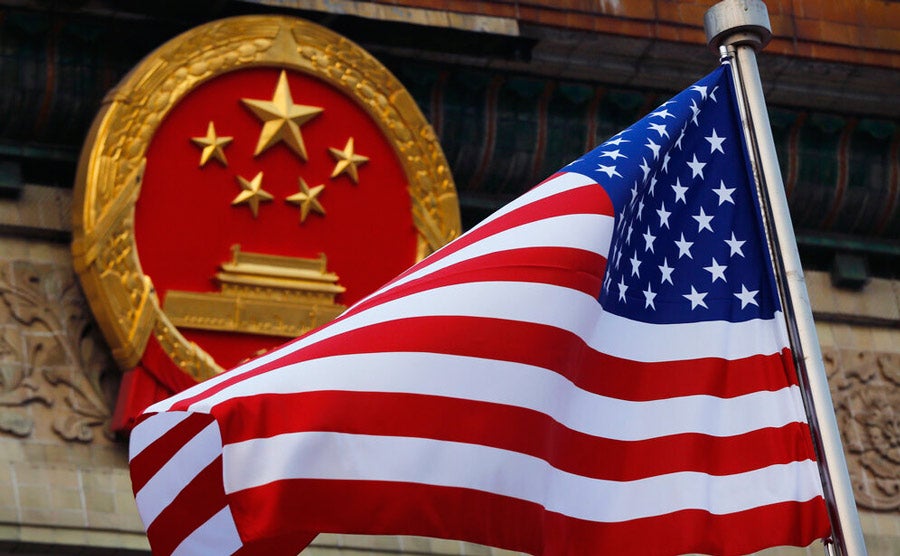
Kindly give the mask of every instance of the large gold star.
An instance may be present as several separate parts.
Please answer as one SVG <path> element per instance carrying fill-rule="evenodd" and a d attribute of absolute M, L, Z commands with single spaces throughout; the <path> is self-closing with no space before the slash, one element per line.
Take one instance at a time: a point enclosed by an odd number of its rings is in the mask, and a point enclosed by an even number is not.
<path fill-rule="evenodd" d="M 324 190 L 325 185 L 319 185 L 310 189 L 304 179 L 298 177 L 300 191 L 286 198 L 286 202 L 298 205 L 301 211 L 300 221 L 303 223 L 311 210 L 321 215 L 325 216 L 325 210 L 317 198 L 320 193 Z"/>
<path fill-rule="evenodd" d="M 358 172 L 357 167 L 369 161 L 368 157 L 360 155 L 354 153 L 354 139 L 350 136 L 343 150 L 333 148 L 329 148 L 329 152 L 337 162 L 331 177 L 334 178 L 338 176 L 342 173 L 346 173 L 355 184 L 358 184 Z"/>
<path fill-rule="evenodd" d="M 222 165 L 227 167 L 228 163 L 223 148 L 233 141 L 233 137 L 218 137 L 215 130 L 214 124 L 211 120 L 208 124 L 207 132 L 205 137 L 194 137 L 190 139 L 194 144 L 202 148 L 200 163 L 200 167 L 204 167 L 210 158 L 214 158 L 219 161 Z"/>
<path fill-rule="evenodd" d="M 323 111 L 321 107 L 294 104 L 287 79 L 286 72 L 282 70 L 272 100 L 241 99 L 243 103 L 262 121 L 263 125 L 254 155 L 257 156 L 280 141 L 284 141 L 287 146 L 303 160 L 307 160 L 305 145 L 301 134 L 300 127 Z"/>
<path fill-rule="evenodd" d="M 242 189 L 241 193 L 239 193 L 231 203 L 234 206 L 242 204 L 248 204 L 255 219 L 258 215 L 259 203 L 262 201 L 270 201 L 274 198 L 271 194 L 261 188 L 261 184 L 263 176 L 263 172 L 259 172 L 250 182 L 241 176 L 236 177 Z"/>

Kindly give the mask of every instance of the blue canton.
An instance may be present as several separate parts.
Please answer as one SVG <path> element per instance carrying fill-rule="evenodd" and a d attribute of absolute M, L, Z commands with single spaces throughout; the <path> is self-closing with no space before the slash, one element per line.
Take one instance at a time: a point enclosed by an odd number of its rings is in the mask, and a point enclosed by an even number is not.
<path fill-rule="evenodd" d="M 770 317 L 780 308 L 755 189 L 752 184 L 731 83 L 731 67 L 726 64 L 564 169 L 588 175 L 606 190 L 617 212 L 600 302 L 605 311 L 635 320 L 658 323 L 724 320 L 734 322 Z"/>

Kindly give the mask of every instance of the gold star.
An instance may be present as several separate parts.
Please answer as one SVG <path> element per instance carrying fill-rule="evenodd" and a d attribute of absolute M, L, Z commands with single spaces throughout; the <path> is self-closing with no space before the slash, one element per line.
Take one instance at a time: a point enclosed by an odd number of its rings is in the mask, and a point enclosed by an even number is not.
<path fill-rule="evenodd" d="M 298 205 L 301 210 L 301 216 L 300 220 L 303 224 L 311 209 L 321 215 L 325 216 L 325 210 L 316 197 L 324 190 L 325 185 L 319 185 L 310 189 L 304 179 L 298 177 L 300 192 L 286 198 L 286 202 Z"/>
<path fill-rule="evenodd" d="M 307 160 L 306 151 L 300 128 L 304 124 L 321 113 L 324 109 L 319 107 L 295 104 L 293 102 L 285 71 L 282 70 L 272 100 L 241 99 L 263 124 L 254 155 L 257 156 L 270 147 L 282 141 L 303 160 Z"/>
<path fill-rule="evenodd" d="M 192 137 L 191 140 L 194 144 L 202 148 L 200 163 L 200 167 L 204 167 L 210 158 L 214 158 L 219 161 L 222 165 L 227 167 L 228 163 L 223 148 L 233 141 L 233 137 L 217 137 L 214 124 L 211 120 L 208 124 L 207 132 L 205 137 Z"/>
<path fill-rule="evenodd" d="M 263 176 L 263 172 L 259 172 L 250 182 L 240 176 L 236 177 L 243 191 L 237 195 L 231 204 L 234 206 L 245 203 L 249 205 L 254 218 L 258 215 L 259 202 L 264 201 L 270 201 L 274 198 L 271 194 L 261 188 L 261 183 Z"/>
<path fill-rule="evenodd" d="M 348 140 L 343 150 L 329 147 L 329 151 L 337 162 L 331 177 L 334 178 L 338 176 L 342 173 L 347 173 L 353 182 L 358 184 L 358 171 L 356 167 L 369 161 L 368 157 L 360 155 L 354 153 L 354 140 L 351 136 Z"/>

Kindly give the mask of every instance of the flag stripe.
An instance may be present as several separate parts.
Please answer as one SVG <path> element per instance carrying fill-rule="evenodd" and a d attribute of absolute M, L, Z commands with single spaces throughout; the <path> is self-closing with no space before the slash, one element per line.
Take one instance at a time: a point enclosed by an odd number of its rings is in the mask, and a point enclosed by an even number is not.
<path fill-rule="evenodd" d="M 281 359 L 315 342 L 349 331 L 387 321 L 407 318 L 441 316 L 468 316 L 537 323 L 569 331 L 583 339 L 591 348 L 617 358 L 643 362 L 688 360 L 712 357 L 732 360 L 762 354 L 780 353 L 787 345 L 783 324 L 776 319 L 757 319 L 736 323 L 706 321 L 663 325 L 643 323 L 604 312 L 585 294 L 566 288 L 546 284 L 505 282 L 483 282 L 436 288 L 390 301 L 336 322 L 285 347 L 274 362 L 265 357 L 259 360 L 256 368 L 245 368 L 244 373 L 233 373 L 207 382 L 148 408 L 152 412 L 188 408 L 194 403 L 233 383 L 280 365 Z M 517 301 L 522 296 L 540 299 L 557 310 L 546 311 L 543 305 L 523 304 Z"/>
<path fill-rule="evenodd" d="M 428 439 L 324 432 L 304 432 L 250 440 L 224 446 L 223 455 L 230 464 L 223 469 L 225 492 L 230 493 L 288 479 L 408 482 L 483 491 L 537 503 L 550 511 L 580 519 L 602 522 L 617 522 L 665 514 L 686 509 L 701 509 L 717 515 L 787 501 L 807 501 L 821 495 L 815 462 L 809 461 L 786 463 L 726 476 L 714 476 L 693 472 L 682 472 L 625 482 L 589 478 L 555 469 L 545 461 L 525 454 L 485 446 Z M 299 452 L 317 455 L 299 462 L 294 454 Z M 596 504 L 600 500 L 618 500 L 617 504 Z M 660 491 L 671 493 L 664 500 L 657 495 Z M 243 472 L 251 467 L 254 473 Z"/>
<path fill-rule="evenodd" d="M 731 436 L 766 427 L 779 427 L 804 419 L 797 411 L 800 398 L 799 387 L 791 386 L 773 392 L 759 391 L 732 398 L 701 395 L 634 402 L 597 395 L 580 389 L 554 371 L 514 362 L 478 359 L 437 353 L 391 352 L 383 353 L 350 354 L 316 359 L 282 367 L 244 380 L 192 405 L 192 411 L 210 412 L 219 403 L 230 398 L 249 397 L 265 393 L 292 393 L 329 390 L 367 392 L 395 392 L 447 397 L 511 405 L 531 409 L 546 414 L 568 427 L 588 434 L 621 440 L 640 440 L 660 436 L 693 432 L 718 436 Z M 302 375 L 302 381 L 290 379 Z"/>
<path fill-rule="evenodd" d="M 140 453 L 151 444 L 161 435 L 179 426 L 181 422 L 189 418 L 191 414 L 183 412 L 160 413 L 152 419 L 145 419 L 132 430 L 140 430 L 141 434 L 133 435 L 129 442 L 129 458 L 134 459 L 136 455 Z M 161 460 L 166 458 L 165 454 L 160 454 Z"/>
<path fill-rule="evenodd" d="M 731 360 L 720 358 L 705 358 L 664 363 L 648 363 L 616 358 L 590 348 L 582 339 L 568 331 L 539 324 L 486 318 L 434 316 L 387 321 L 352 330 L 316 343 L 303 350 L 302 357 L 292 355 L 281 360 L 283 365 L 341 354 L 420 351 L 517 362 L 559 372 L 581 389 L 597 394 L 625 400 L 638 401 L 703 394 L 714 390 L 718 397 L 730 398 L 761 390 L 770 391 L 796 384 L 796 377 L 786 375 L 784 364 L 793 360 L 789 349 L 785 348 L 779 353 Z M 447 346 L 446 337 L 461 337 L 475 328 L 480 333 L 468 341 Z M 551 349 L 535 349 L 543 340 L 549 343 Z M 602 374 L 584 370 L 598 368 L 606 369 Z M 504 342 L 494 341 L 500 337 L 504 338 Z"/>
<path fill-rule="evenodd" d="M 135 496 L 142 520 L 147 525 L 152 524 L 157 517 L 198 474 L 221 454 L 221 439 L 218 425 L 208 416 L 202 416 L 208 425 L 181 447 L 144 485 L 141 489 L 135 492 Z"/>
<path fill-rule="evenodd" d="M 382 303 L 431 288 L 462 283 L 494 280 L 490 275 L 502 271 L 505 279 L 512 281 L 532 281 L 577 289 L 595 298 L 600 294 L 601 279 L 607 260 L 601 254 L 605 246 L 591 245 L 584 241 L 581 245 L 552 244 L 548 236 L 533 245 L 508 245 L 503 249 L 467 254 L 466 258 L 447 257 L 444 262 L 453 262 L 452 273 L 431 273 L 432 267 L 423 268 L 423 272 L 410 275 L 408 280 L 401 281 L 383 290 L 379 294 L 356 305 L 342 315 L 344 319 Z M 553 223 L 564 228 L 573 222 Z M 594 217 L 610 221 L 608 217 Z M 476 244 L 480 248 L 486 245 Z"/>
<path fill-rule="evenodd" d="M 500 281 L 542 283 L 576 290 L 595 298 L 600 294 L 601 276 L 607 260 L 595 252 L 564 246 L 532 246 L 487 253 L 455 263 L 452 274 L 425 275 L 399 285 L 375 299 L 361 303 L 343 315 L 344 319 L 382 303 L 438 287 L 449 286 L 465 283 Z"/>
<path fill-rule="evenodd" d="M 432 256 L 399 276 L 403 277 L 424 264 L 439 260 L 443 257 L 485 237 L 518 225 L 549 217 L 577 213 L 587 213 L 613 215 L 612 203 L 603 188 L 597 187 L 596 181 L 584 175 L 576 173 L 558 173 L 493 213 L 456 240 L 440 249 Z"/>
<path fill-rule="evenodd" d="M 461 241 L 459 248 L 442 253 L 435 259 L 381 288 L 378 293 L 365 300 L 358 306 L 364 308 L 399 286 L 416 279 L 443 270 L 460 262 L 494 252 L 529 247 L 565 247 L 590 251 L 605 257 L 609 250 L 609 241 L 614 222 L 613 216 L 601 214 L 566 214 L 520 224 L 515 227 L 502 230 L 464 246 L 465 241 Z M 602 268 L 596 268 L 592 270 L 600 277 Z"/>
<path fill-rule="evenodd" d="M 809 524 L 825 510 L 822 497 L 805 502 L 785 502 L 725 515 L 714 515 L 701 510 L 686 510 L 662 516 L 617 523 L 599 523 L 579 520 L 546 511 L 538 504 L 478 491 L 409 483 L 317 480 L 290 480 L 237 493 L 231 497 L 233 506 L 247 516 L 246 531 L 249 538 L 264 538 L 300 522 L 319 529 L 328 528 L 336 533 L 351 533 L 364 530 L 374 534 L 416 534 L 420 531 L 435 531 L 434 536 L 465 540 L 492 546 L 502 544 L 509 549 L 539 555 L 581 556 L 591 554 L 659 556 L 695 552 L 734 555 L 755 552 L 771 544 L 802 545 L 812 538 L 827 536 L 827 528 L 811 528 Z M 430 507 L 445 508 L 440 514 L 409 509 Z M 613 503 L 609 500 L 597 500 L 596 504 Z"/>
<path fill-rule="evenodd" d="M 289 395 L 269 394 L 225 401 L 216 411 L 225 414 L 241 412 L 271 424 L 260 430 L 259 421 L 240 419 L 230 428 L 223 442 L 230 444 L 249 440 L 264 434 L 268 436 L 307 431 L 324 431 L 427 438 L 491 446 L 539 457 L 558 469 L 595 478 L 624 481 L 681 471 L 695 471 L 718 475 L 739 473 L 774 464 L 811 459 L 813 455 L 804 441 L 810 434 L 804 423 L 790 423 L 780 428 L 765 428 L 730 437 L 716 437 L 700 434 L 680 434 L 632 442 L 593 436 L 570 429 L 543 413 L 514 406 L 441 397 L 392 393 L 320 391 Z M 306 410 L 289 420 L 277 418 L 300 406 Z M 588 454 L 616 454 L 627 457 L 592 457 Z M 339 411 L 343 407 L 354 407 L 354 411 Z"/>
<path fill-rule="evenodd" d="M 230 555 L 238 551 L 242 547 L 242 542 L 229 508 L 223 508 L 195 530 L 191 531 L 175 549 L 171 556 Z M 154 545 L 154 554 L 165 554 L 165 553 Z M 273 552 L 269 552 L 269 556 L 275 556 Z"/>
<path fill-rule="evenodd" d="M 155 433 L 166 437 L 165 442 L 154 442 L 131 457 L 130 461 L 132 485 L 135 491 L 140 490 L 152 477 L 159 469 L 158 462 L 169 460 L 186 444 L 212 422 L 212 418 L 205 416 L 194 416 L 190 413 L 184 412 L 171 412 L 163 415 L 167 417 L 178 417 L 177 424 L 167 430 L 156 427 Z M 145 420 L 138 425 L 141 438 L 151 438 L 151 434 L 143 428 L 157 424 L 154 420 Z"/>
<path fill-rule="evenodd" d="M 213 517 L 225 510 L 229 515 L 216 517 L 220 521 L 230 517 L 223 486 L 222 456 L 220 455 L 204 468 L 168 503 L 164 509 L 148 526 L 148 534 L 155 539 L 153 548 L 156 554 L 171 554 L 192 533 Z M 186 545 L 180 551 L 185 552 Z M 193 550 L 193 554 L 200 553 Z"/>

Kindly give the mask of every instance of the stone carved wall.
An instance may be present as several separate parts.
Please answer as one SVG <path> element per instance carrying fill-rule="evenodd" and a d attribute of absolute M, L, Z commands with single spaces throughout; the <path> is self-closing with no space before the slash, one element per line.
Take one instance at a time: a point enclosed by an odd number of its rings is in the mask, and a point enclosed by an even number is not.
<path fill-rule="evenodd" d="M 823 356 L 844 446 L 857 504 L 861 507 L 873 510 L 900 512 L 900 354 L 829 347 L 823 350 Z"/>
<path fill-rule="evenodd" d="M 71 267 L 17 260 L 0 260 L 0 434 L 28 437 L 35 433 L 37 405 L 48 408 L 52 413 L 49 426 L 56 435 L 67 441 L 91 442 L 99 434 L 107 434 L 114 396 L 114 388 L 118 372 L 96 327 Z"/>

